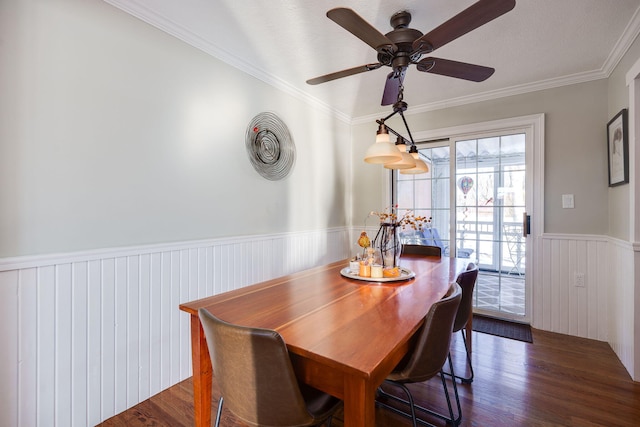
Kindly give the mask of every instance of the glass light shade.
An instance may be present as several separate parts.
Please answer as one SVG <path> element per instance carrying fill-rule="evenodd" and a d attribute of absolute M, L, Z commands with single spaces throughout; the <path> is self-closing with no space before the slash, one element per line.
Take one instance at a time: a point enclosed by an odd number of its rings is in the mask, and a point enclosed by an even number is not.
<path fill-rule="evenodd" d="M 379 124 L 378 131 L 377 129 L 376 136 L 376 142 L 380 142 L 389 143 L 391 142 L 390 136 L 386 127 L 384 124 Z"/>
<path fill-rule="evenodd" d="M 376 142 L 385 143 L 389 143 L 391 142 L 389 134 L 386 131 L 386 127 L 384 131 L 381 131 L 379 130 L 376 136 Z"/>
<path fill-rule="evenodd" d="M 426 163 L 420 159 L 415 159 L 416 165 L 414 168 L 407 169 L 403 169 L 399 171 L 402 174 L 418 174 L 425 173 L 429 171 L 429 169 Z"/>
<path fill-rule="evenodd" d="M 396 140 L 395 144 L 399 151 L 402 153 L 408 152 L 407 147 L 403 138 L 399 136 L 398 136 Z"/>
<path fill-rule="evenodd" d="M 381 164 L 398 161 L 403 157 L 400 152 L 394 145 L 389 142 L 377 142 L 369 147 L 365 155 L 364 161 L 368 163 L 377 164 Z"/>
<path fill-rule="evenodd" d="M 416 162 L 410 154 L 405 152 L 401 152 L 401 156 L 402 156 L 401 160 L 394 162 L 384 164 L 384 167 L 388 169 L 408 169 L 416 167 Z"/>

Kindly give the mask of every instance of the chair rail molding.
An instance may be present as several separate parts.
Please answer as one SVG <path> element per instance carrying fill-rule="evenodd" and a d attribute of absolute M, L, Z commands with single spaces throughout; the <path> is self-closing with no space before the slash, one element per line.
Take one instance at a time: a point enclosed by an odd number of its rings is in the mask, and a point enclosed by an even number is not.
<path fill-rule="evenodd" d="M 207 240 L 8 259 L 0 259 L 1 338 L 4 347 L 0 355 L 0 395 L 5 396 L 0 405 L 0 425 L 10 427 L 52 425 L 95 425 L 190 376 L 192 372 L 189 315 L 179 311 L 179 304 L 349 257 L 349 229 L 345 227 L 322 230 Z"/>

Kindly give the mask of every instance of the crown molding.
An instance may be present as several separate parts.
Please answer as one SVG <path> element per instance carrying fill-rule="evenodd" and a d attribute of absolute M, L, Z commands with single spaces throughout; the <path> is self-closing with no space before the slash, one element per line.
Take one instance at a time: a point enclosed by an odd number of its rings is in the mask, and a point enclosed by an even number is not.
<path fill-rule="evenodd" d="M 609 77 L 624 55 L 640 33 L 640 8 L 638 8 L 631 19 L 606 60 L 602 68 L 607 77 Z"/>
<path fill-rule="evenodd" d="M 206 40 L 180 25 L 160 15 L 142 4 L 137 0 L 104 0 L 104 1 L 129 14 L 236 68 L 314 107 L 331 115 L 348 124 L 360 124 L 379 118 L 380 113 L 365 116 L 353 117 L 295 87 L 283 80 L 254 66 L 233 54 Z M 608 78 L 640 32 L 640 7 L 635 13 L 603 65 L 600 69 L 510 87 L 436 102 L 412 106 L 411 111 L 404 114 L 410 115 L 486 101 L 543 90 Z"/>
<path fill-rule="evenodd" d="M 410 110 L 405 111 L 405 116 L 410 116 L 426 112 L 466 105 L 474 103 L 497 99 L 565 86 L 607 78 L 609 76 L 602 70 L 597 70 L 588 72 L 581 73 L 519 85 L 487 92 L 439 101 L 426 104 L 412 105 Z M 361 124 L 380 118 L 380 113 L 357 117 L 352 119 L 352 124 Z"/>

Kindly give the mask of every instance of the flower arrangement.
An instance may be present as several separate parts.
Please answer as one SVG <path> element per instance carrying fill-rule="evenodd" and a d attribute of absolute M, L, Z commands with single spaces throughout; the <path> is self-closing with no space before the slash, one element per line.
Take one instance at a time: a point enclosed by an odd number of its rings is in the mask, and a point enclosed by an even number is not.
<path fill-rule="evenodd" d="M 403 215 L 399 217 L 397 213 L 398 205 L 395 205 L 390 212 L 386 210 L 382 212 L 378 212 L 372 211 L 368 216 L 376 216 L 379 218 L 380 224 L 385 224 L 399 226 L 403 229 L 409 228 L 413 230 L 422 230 L 425 226 L 429 227 L 431 223 L 431 218 L 427 218 L 422 216 L 418 216 L 414 215 L 413 211 L 406 210 Z"/>

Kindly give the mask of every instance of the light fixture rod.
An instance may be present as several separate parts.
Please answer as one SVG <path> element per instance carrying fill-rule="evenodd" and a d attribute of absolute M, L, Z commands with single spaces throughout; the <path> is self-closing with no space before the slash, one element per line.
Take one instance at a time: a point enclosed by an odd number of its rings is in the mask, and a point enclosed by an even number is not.
<path fill-rule="evenodd" d="M 390 114 L 384 118 L 376 121 L 379 123 L 380 123 L 381 120 L 384 124 L 384 122 L 393 116 L 397 113 L 401 111 L 400 110 L 394 109 L 394 111 Z"/>
<path fill-rule="evenodd" d="M 402 118 L 411 141 L 411 145 L 415 145 L 415 144 L 407 122 L 405 117 L 402 111 L 399 112 Z"/>
<path fill-rule="evenodd" d="M 382 119 L 377 119 L 376 122 L 380 125 L 385 125 L 388 131 L 389 132 L 400 138 L 407 143 L 410 143 L 411 145 L 415 145 L 412 135 L 409 129 L 408 124 L 402 112 L 398 110 L 393 112 L 392 114 Z M 392 128 L 385 123 L 385 121 L 396 113 L 400 113 L 406 128 L 407 132 L 409 136 L 410 140 L 404 137 Z"/>
<path fill-rule="evenodd" d="M 397 137 L 402 138 L 403 141 L 408 142 L 412 142 L 405 138 L 400 134 L 396 131 L 384 123 L 384 119 L 380 119 L 382 120 L 377 120 L 375 121 L 379 124 L 383 124 L 385 125 L 388 132 L 393 134 Z"/>

